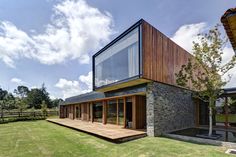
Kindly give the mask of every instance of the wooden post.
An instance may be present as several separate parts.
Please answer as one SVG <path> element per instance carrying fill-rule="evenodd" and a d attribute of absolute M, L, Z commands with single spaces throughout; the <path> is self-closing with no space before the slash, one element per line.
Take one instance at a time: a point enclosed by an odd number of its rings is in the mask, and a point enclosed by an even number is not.
<path fill-rule="evenodd" d="M 73 119 L 76 119 L 76 105 L 73 105 Z"/>
<path fill-rule="evenodd" d="M 103 121 L 103 124 L 106 124 L 107 112 L 107 105 L 106 101 L 103 101 L 103 119 L 102 117 Z"/>
<path fill-rule="evenodd" d="M 136 129 L 136 96 L 132 96 L 132 128 L 135 129 Z"/>
<path fill-rule="evenodd" d="M 116 121 L 117 119 L 116 124 L 119 125 L 119 109 L 118 111 L 119 107 L 118 108 L 119 101 L 118 103 L 119 99 L 115 99 L 118 100 L 116 102 L 117 106 L 116 104 L 117 110 L 117 117 Z"/>
<path fill-rule="evenodd" d="M 93 103 L 91 103 L 90 106 L 90 114 L 91 122 L 93 122 Z"/>
<path fill-rule="evenodd" d="M 225 107 L 224 105 L 225 109 L 225 128 L 228 129 L 228 98 L 226 95 L 225 100 Z"/>
<path fill-rule="evenodd" d="M 124 112 L 124 124 L 123 124 L 125 129 L 126 125 L 126 98 L 124 96 L 123 100 L 124 104 L 123 102 L 124 105 L 123 110 L 124 108 L 123 114 Z"/>
<path fill-rule="evenodd" d="M 89 103 L 86 103 L 87 113 L 87 121 L 89 121 L 89 116 L 90 112 L 89 107 Z"/>

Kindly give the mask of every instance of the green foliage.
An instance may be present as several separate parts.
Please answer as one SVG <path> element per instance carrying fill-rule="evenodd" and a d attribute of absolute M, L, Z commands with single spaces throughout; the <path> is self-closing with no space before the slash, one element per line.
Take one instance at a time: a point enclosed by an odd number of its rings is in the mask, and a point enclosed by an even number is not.
<path fill-rule="evenodd" d="M 59 99 L 51 100 L 48 93 L 46 88 L 44 84 L 43 83 L 41 88 L 36 88 L 29 90 L 29 88 L 25 86 L 19 86 L 14 90 L 15 96 L 7 91 L 0 88 L 0 112 L 2 112 L 5 110 L 9 110 L 18 109 L 19 112 L 21 112 L 26 109 L 28 109 L 30 108 L 34 110 L 39 109 L 41 109 L 42 102 L 44 101 L 47 105 L 48 108 L 57 108 L 60 101 L 62 101 L 62 99 Z"/>
<path fill-rule="evenodd" d="M 21 98 L 16 98 L 16 105 L 19 112 L 22 113 L 23 111 L 27 109 L 27 103 L 25 98 L 19 99 Z"/>
<path fill-rule="evenodd" d="M 213 98 L 215 100 L 217 99 L 218 95 L 220 95 L 224 86 L 229 82 L 231 77 L 230 78 L 230 74 L 227 80 L 222 78 L 227 74 L 227 72 L 235 66 L 236 62 L 236 56 L 233 56 L 230 61 L 226 63 L 222 63 L 223 50 L 228 40 L 222 38 L 219 29 L 219 24 L 205 34 L 200 34 L 199 37 L 200 43 L 194 42 L 193 45 L 193 53 L 194 57 L 190 59 L 186 65 L 182 65 L 181 70 L 176 75 L 177 79 L 176 80 L 177 84 L 184 87 L 189 88 L 187 85 L 189 80 L 192 84 L 192 89 L 199 92 L 198 93 L 202 100 L 203 99 L 207 101 L 209 97 Z"/>
<path fill-rule="evenodd" d="M 0 124 L 8 123 L 13 122 L 24 121 L 28 121 L 41 120 L 45 120 L 45 117 L 41 117 L 37 116 L 37 117 L 32 116 L 30 117 L 14 117 L 2 120 L 0 118 Z"/>
<path fill-rule="evenodd" d="M 200 42 L 199 43 L 195 42 L 193 44 L 193 53 L 194 57 L 190 59 L 187 64 L 182 66 L 181 70 L 176 75 L 177 78 L 176 81 L 177 84 L 184 87 L 189 88 L 188 85 L 189 81 L 191 82 L 193 91 L 197 91 L 195 96 L 201 99 L 206 102 L 209 102 L 209 109 L 210 129 L 209 136 L 212 129 L 212 111 L 215 106 L 215 102 L 220 94 L 222 94 L 222 89 L 230 80 L 231 76 L 229 74 L 227 79 L 223 79 L 227 72 L 235 66 L 236 62 L 236 56 L 233 56 L 230 61 L 224 63 L 222 62 L 223 50 L 227 42 L 227 40 L 221 37 L 221 34 L 219 30 L 219 24 L 205 34 L 199 34 L 199 38 Z"/>
<path fill-rule="evenodd" d="M 43 102 L 42 100 L 41 108 L 42 112 L 45 118 L 46 115 L 47 117 L 47 105 L 44 100 Z"/>
<path fill-rule="evenodd" d="M 52 105 L 47 107 L 49 108 L 57 108 L 60 102 L 64 100 L 61 99 L 55 99 L 50 102 L 52 103 L 48 105 Z"/>
<path fill-rule="evenodd" d="M 28 87 L 24 86 L 18 86 L 17 89 L 14 90 L 14 93 L 18 95 L 22 98 L 24 98 L 28 95 L 29 91 Z"/>
<path fill-rule="evenodd" d="M 42 102 L 45 101 L 46 104 L 50 104 L 51 106 L 51 101 L 49 95 L 49 94 L 46 90 L 46 88 L 44 84 L 43 84 L 41 88 L 40 89 L 36 88 L 35 89 L 31 89 L 31 92 L 30 90 L 27 97 L 27 101 L 30 109 L 31 108 L 34 107 L 36 109 L 40 109 L 41 107 Z"/>

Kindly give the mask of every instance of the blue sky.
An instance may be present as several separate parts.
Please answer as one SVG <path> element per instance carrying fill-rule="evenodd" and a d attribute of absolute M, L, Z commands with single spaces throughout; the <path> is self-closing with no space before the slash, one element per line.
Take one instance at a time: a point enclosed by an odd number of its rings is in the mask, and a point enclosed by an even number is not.
<path fill-rule="evenodd" d="M 18 85 L 25 85 L 32 88 L 36 87 L 40 87 L 42 83 L 45 83 L 52 97 L 66 97 L 87 92 L 91 89 L 91 56 L 110 41 L 142 17 L 143 18 L 169 37 L 187 50 L 191 51 L 191 42 L 196 39 L 196 35 L 200 32 L 205 31 L 217 23 L 220 23 L 220 17 L 228 8 L 235 7 L 235 0 L 200 0 L 196 1 L 182 0 L 177 1 L 169 0 L 148 0 L 144 1 L 130 0 L 129 1 L 121 0 L 117 1 L 113 0 L 43 0 L 38 1 L 26 0 L 0 0 L 0 7 L 0 86 L 11 91 Z M 225 51 L 225 57 L 227 60 L 233 52 L 229 44 Z M 233 77 L 231 83 L 227 86 L 236 86 L 236 77 Z M 236 74 L 235 68 L 232 72 Z"/>

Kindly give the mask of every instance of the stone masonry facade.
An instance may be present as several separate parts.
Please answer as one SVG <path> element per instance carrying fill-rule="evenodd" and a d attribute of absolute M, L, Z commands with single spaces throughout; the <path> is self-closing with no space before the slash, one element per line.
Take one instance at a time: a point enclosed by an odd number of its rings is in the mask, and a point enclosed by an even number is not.
<path fill-rule="evenodd" d="M 195 121 L 195 110 L 194 101 L 192 98 L 192 92 L 188 90 L 156 82 L 152 82 L 147 84 L 146 94 L 147 100 L 147 134 L 150 136 L 159 136 L 165 133 L 176 130 L 192 127 L 194 127 Z"/>

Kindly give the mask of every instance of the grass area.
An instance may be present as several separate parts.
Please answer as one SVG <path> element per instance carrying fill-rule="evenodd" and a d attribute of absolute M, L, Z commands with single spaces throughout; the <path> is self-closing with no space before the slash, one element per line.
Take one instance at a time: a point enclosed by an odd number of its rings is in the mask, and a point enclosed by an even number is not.
<path fill-rule="evenodd" d="M 213 146 L 196 144 L 174 140 L 166 138 L 154 137 L 147 137 L 132 141 L 120 144 L 114 144 L 96 137 L 54 124 L 41 120 L 42 121 L 19 122 L 4 124 L 0 124 L 0 157 L 11 157 L 15 156 L 24 157 L 37 157 L 42 156 L 47 157 L 54 156 L 58 157 L 63 156 L 73 156 L 94 157 L 92 156 L 101 157 L 109 156 L 110 157 L 122 156 L 126 157 L 135 156 L 144 157 L 148 156 L 169 157 L 188 156 L 195 157 L 211 157 L 209 156 L 220 157 L 227 156 L 224 152 L 226 148 L 222 147 Z"/>
<path fill-rule="evenodd" d="M 225 122 L 225 115 L 221 114 L 216 114 L 216 122 Z M 236 114 L 231 114 L 227 115 L 229 116 L 229 122 L 231 122 L 236 123 Z"/>

